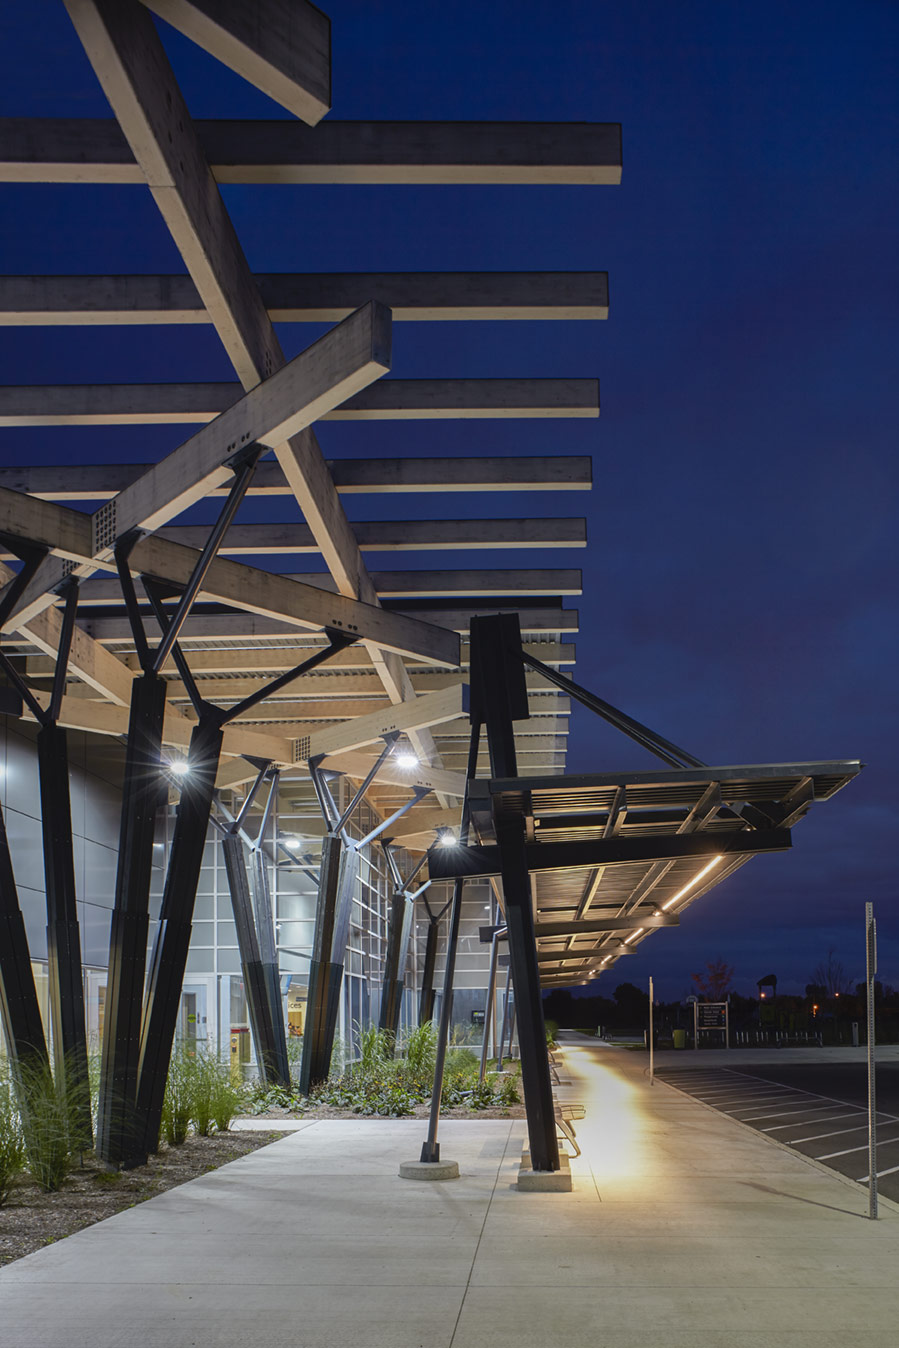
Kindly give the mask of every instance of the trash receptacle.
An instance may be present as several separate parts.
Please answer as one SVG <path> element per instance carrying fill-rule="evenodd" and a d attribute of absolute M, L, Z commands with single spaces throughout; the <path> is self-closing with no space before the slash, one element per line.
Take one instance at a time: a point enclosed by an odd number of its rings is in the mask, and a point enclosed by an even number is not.
<path fill-rule="evenodd" d="M 686 1045 L 686 1030 L 682 1029 L 673 1029 L 673 1045 L 674 1049 L 685 1049 Z"/>

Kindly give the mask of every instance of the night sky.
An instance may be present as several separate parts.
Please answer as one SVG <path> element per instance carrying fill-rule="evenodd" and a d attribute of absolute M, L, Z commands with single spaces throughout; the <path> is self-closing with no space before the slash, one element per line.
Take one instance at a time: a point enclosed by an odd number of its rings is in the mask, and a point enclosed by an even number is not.
<path fill-rule="evenodd" d="M 625 170 L 620 188 L 227 187 L 224 194 L 255 270 L 608 270 L 612 308 L 608 323 L 397 324 L 393 376 L 598 376 L 602 384 L 600 420 L 323 425 L 319 437 L 327 455 L 592 454 L 596 486 L 590 495 L 401 498 L 424 517 L 471 515 L 588 514 L 588 551 L 483 554 L 485 566 L 583 566 L 577 678 L 712 765 L 860 757 L 868 765 L 859 779 L 796 828 L 793 852 L 758 859 L 689 910 L 680 929 L 659 933 L 597 985 L 607 996 L 623 978 L 643 984 L 651 972 L 663 998 L 687 993 L 690 973 L 720 955 L 737 968 L 736 990 L 754 994 L 756 978 L 775 971 L 780 991 L 800 991 L 832 947 L 854 981 L 864 976 L 863 903 L 876 902 L 883 981 L 899 983 L 899 909 L 895 897 L 896 632 L 897 136 L 899 129 L 899 7 L 892 0 L 581 3 L 326 3 L 333 20 L 333 118 L 621 121 Z M 0 264 L 7 273 L 179 272 L 184 268 L 147 193 L 137 188 L 3 187 L 0 191 Z M 0 330 L 4 383 L 230 379 L 233 373 L 211 328 Z M 0 114 L 14 116 L 108 116 L 108 108 L 60 3 L 5 1 L 0 9 Z M 189 432 L 172 428 L 0 430 L 2 462 L 146 460 L 175 447 Z M 192 113 L 198 117 L 285 116 L 281 109 L 168 29 L 164 37 Z M 648 769 L 654 761 L 584 711 L 573 713 L 569 771 Z M 439 554 L 367 555 L 371 569 L 468 565 Z M 319 330 L 295 325 L 280 332 L 289 355 L 301 350 Z M 379 498 L 348 498 L 351 516 L 375 519 Z"/>

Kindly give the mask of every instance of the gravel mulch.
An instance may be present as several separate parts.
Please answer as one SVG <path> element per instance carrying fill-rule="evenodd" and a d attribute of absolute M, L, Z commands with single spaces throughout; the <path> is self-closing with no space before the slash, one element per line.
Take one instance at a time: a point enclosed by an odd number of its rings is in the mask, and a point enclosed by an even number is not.
<path fill-rule="evenodd" d="M 91 1157 L 85 1157 L 83 1166 L 73 1169 L 59 1193 L 45 1193 L 25 1175 L 18 1181 L 4 1206 L 0 1207 L 0 1266 L 8 1264 L 64 1237 L 155 1196 L 284 1137 L 282 1132 L 228 1132 L 207 1137 L 190 1136 L 181 1147 L 164 1148 L 146 1165 L 124 1172 L 108 1172 Z"/>

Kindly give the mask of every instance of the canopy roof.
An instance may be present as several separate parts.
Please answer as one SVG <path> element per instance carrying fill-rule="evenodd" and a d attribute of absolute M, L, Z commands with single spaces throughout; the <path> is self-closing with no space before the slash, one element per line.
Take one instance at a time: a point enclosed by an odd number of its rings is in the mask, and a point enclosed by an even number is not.
<path fill-rule="evenodd" d="M 862 770 L 858 760 L 691 768 L 672 771 L 485 780 L 472 783 L 472 817 L 481 845 L 470 849 L 451 848 L 432 851 L 431 873 L 498 874 L 503 829 L 517 821 L 524 829 L 534 906 L 538 958 L 543 986 L 583 983 L 631 952 L 657 927 L 676 925 L 680 913 L 761 851 L 789 849 L 791 828 L 818 801 L 828 800 Z"/>

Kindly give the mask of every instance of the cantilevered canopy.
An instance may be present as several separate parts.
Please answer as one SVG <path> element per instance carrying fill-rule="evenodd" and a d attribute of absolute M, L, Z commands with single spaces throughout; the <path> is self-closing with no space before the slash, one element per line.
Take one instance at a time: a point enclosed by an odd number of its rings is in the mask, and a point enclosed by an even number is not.
<path fill-rule="evenodd" d="M 511 824 L 523 828 L 535 911 L 537 955 L 543 987 L 582 983 L 608 968 L 658 927 L 676 925 L 679 913 L 758 853 L 790 848 L 790 829 L 818 801 L 830 799 L 862 769 L 859 761 L 847 761 L 694 768 L 657 772 L 482 780 L 470 783 L 473 822 L 481 844 L 466 848 L 435 847 L 430 854 L 430 876 L 499 875 L 503 832 Z"/>

